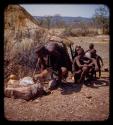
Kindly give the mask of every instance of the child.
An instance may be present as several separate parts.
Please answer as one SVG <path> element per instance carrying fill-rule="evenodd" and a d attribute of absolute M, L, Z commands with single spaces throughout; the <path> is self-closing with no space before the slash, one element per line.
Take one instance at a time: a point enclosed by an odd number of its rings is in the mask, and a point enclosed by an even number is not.
<path fill-rule="evenodd" d="M 91 51 L 91 58 L 97 59 L 96 60 L 97 64 L 99 73 L 99 79 L 101 76 L 101 67 L 103 66 L 103 62 L 102 58 L 98 55 L 97 56 L 96 51 L 97 50 L 93 49 Z M 95 73 L 95 75 L 96 75 L 96 74 Z"/>

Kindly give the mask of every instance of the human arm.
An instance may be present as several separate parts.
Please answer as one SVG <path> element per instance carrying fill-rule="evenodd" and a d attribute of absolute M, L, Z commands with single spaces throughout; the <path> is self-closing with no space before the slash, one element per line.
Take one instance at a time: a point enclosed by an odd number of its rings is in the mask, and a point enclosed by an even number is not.
<path fill-rule="evenodd" d="M 83 68 L 81 67 L 85 66 L 80 63 L 80 57 L 76 57 L 75 60 L 76 63 L 79 68 Z"/>
<path fill-rule="evenodd" d="M 103 60 L 99 55 L 98 57 L 101 62 L 102 66 L 104 65 Z"/>

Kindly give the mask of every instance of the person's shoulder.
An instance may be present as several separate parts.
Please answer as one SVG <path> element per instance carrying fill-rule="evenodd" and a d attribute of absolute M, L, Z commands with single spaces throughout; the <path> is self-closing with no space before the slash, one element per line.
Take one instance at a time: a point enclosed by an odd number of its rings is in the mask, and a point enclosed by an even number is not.
<path fill-rule="evenodd" d="M 77 56 L 76 56 L 73 61 L 74 64 L 75 62 L 76 64 L 77 60 L 79 60 Z"/>
<path fill-rule="evenodd" d="M 80 57 L 78 54 L 75 58 L 75 60 L 79 59 Z"/>
<path fill-rule="evenodd" d="M 101 56 L 99 55 L 97 55 L 96 54 L 97 58 L 101 58 Z"/>

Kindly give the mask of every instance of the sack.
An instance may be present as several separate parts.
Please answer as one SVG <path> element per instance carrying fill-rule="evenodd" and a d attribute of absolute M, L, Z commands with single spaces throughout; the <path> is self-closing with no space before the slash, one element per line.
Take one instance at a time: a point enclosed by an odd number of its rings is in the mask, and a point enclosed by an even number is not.
<path fill-rule="evenodd" d="M 35 84 L 27 86 L 22 86 L 15 88 L 11 87 L 13 88 L 9 87 L 5 88 L 5 89 L 4 93 L 6 97 L 10 97 L 24 99 L 28 101 L 29 100 L 35 98 L 33 97 L 37 97 L 44 94 L 44 90 L 42 86 L 39 84 Z"/>
<path fill-rule="evenodd" d="M 33 77 L 25 77 L 19 80 L 19 83 L 20 81 L 19 85 L 25 86 L 34 84 L 34 82 L 32 78 Z"/>

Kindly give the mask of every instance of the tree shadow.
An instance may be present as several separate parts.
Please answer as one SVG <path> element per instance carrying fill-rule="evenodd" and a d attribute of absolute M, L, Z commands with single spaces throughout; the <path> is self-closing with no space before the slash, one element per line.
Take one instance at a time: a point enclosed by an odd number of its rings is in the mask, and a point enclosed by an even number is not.
<path fill-rule="evenodd" d="M 64 95 L 71 94 L 75 92 L 80 92 L 83 85 L 84 84 L 78 83 L 80 84 L 76 84 L 72 82 L 68 82 L 66 83 L 62 83 L 61 87 L 60 85 L 61 90 L 61 94 Z"/>

